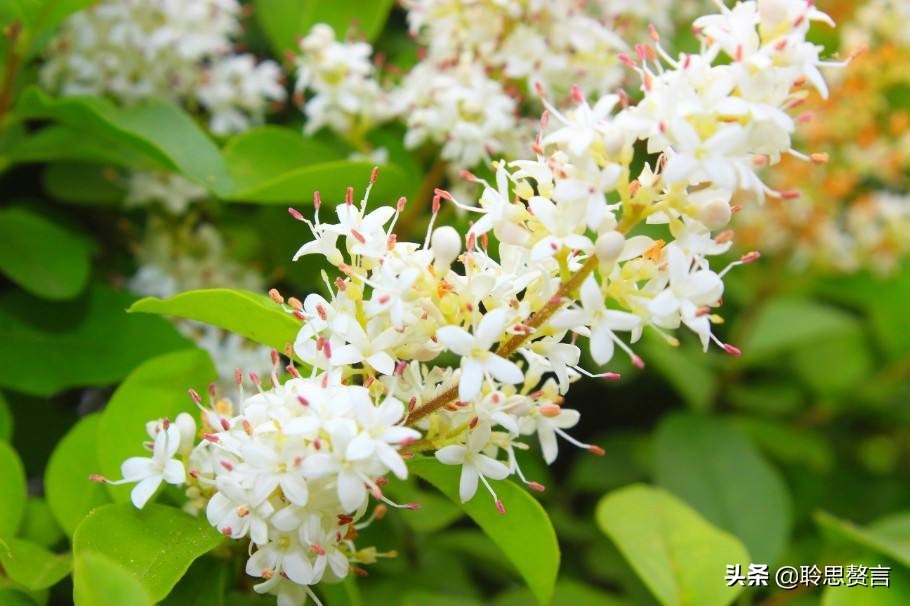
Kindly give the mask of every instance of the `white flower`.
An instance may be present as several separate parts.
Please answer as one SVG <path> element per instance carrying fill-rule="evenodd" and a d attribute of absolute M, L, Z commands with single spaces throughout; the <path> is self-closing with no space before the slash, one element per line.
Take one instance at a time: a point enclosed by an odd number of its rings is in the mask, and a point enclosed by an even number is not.
<path fill-rule="evenodd" d="M 459 382 L 459 400 L 467 402 L 471 400 L 480 392 L 483 379 L 488 375 L 506 383 L 519 383 L 524 379 L 520 368 L 512 362 L 490 351 L 494 343 L 501 339 L 506 328 L 508 318 L 506 309 L 499 308 L 484 314 L 473 335 L 459 326 L 445 326 L 438 329 L 436 335 L 439 341 L 448 349 L 461 356 L 461 374 Z"/>
<path fill-rule="evenodd" d="M 491 427 L 486 424 L 478 424 L 469 435 L 465 445 L 454 445 L 443 447 L 436 452 L 436 458 L 445 465 L 462 465 L 459 487 L 459 495 L 462 502 L 470 500 L 476 492 L 479 478 L 489 490 L 493 492 L 486 478 L 501 480 L 510 475 L 510 470 L 504 463 L 482 453 L 487 447 L 491 437 Z"/>
<path fill-rule="evenodd" d="M 186 477 L 183 462 L 172 459 L 180 446 L 181 440 L 180 429 L 174 424 L 167 424 L 167 428 L 161 427 L 154 436 L 154 440 L 151 457 L 132 457 L 125 460 L 121 466 L 121 472 L 123 480 L 111 483 L 116 484 L 138 482 L 131 492 L 131 500 L 136 507 L 141 509 L 148 501 L 163 482 L 175 485 L 184 484 Z"/>

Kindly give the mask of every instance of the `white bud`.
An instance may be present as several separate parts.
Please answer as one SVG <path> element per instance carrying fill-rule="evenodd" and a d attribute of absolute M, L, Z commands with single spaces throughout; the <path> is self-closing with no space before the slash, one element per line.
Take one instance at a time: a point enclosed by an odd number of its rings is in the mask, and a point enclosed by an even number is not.
<path fill-rule="evenodd" d="M 621 129 L 611 126 L 604 130 L 602 138 L 605 153 L 609 157 L 616 157 L 622 149 L 625 141 Z"/>
<path fill-rule="evenodd" d="M 610 265 L 615 262 L 624 249 L 625 239 L 623 235 L 617 231 L 610 231 L 600 235 L 597 239 L 595 245 L 595 253 L 600 263 Z"/>
<path fill-rule="evenodd" d="M 716 199 L 700 206 L 696 217 L 710 230 L 715 230 L 720 229 L 727 225 L 730 220 L 732 214 L 729 203 L 722 199 Z"/>
<path fill-rule="evenodd" d="M 183 412 L 178 415 L 174 422 L 180 434 L 180 441 L 179 452 L 183 454 L 189 453 L 193 448 L 195 441 L 196 427 L 196 423 L 194 419 L 190 414 Z"/>
<path fill-rule="evenodd" d="M 443 226 L 436 229 L 433 233 L 431 239 L 431 249 L 433 253 L 436 264 L 443 267 L 449 267 L 453 261 L 457 258 L 461 251 L 461 237 L 457 230 L 450 226 Z"/>

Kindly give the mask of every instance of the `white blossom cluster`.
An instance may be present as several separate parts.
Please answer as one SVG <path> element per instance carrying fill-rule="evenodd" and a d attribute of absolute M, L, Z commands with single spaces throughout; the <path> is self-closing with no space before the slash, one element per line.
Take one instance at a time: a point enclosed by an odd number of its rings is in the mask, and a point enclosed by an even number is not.
<path fill-rule="evenodd" d="M 438 189 L 424 242 L 400 241 L 393 229 L 408 201 L 368 209 L 369 188 L 358 203 L 351 187 L 327 219 L 317 192 L 313 220 L 290 210 L 313 234 L 294 256 L 321 255 L 338 271 L 325 296 L 313 293 L 302 301 L 271 291 L 272 298 L 302 322 L 292 353 L 311 368 L 309 378 L 294 377 L 283 384 L 275 371 L 271 388 L 243 401 L 238 409 L 220 402 L 203 409 L 204 441 L 187 456 L 191 504 L 205 508 L 210 522 L 230 537 L 249 537 L 255 547 L 247 573 L 266 579 L 257 590 L 278 593 L 283 604 L 301 604 L 313 583 L 343 577 L 352 562 L 369 562 L 349 541 L 371 497 L 389 506 L 380 488 L 388 475 L 407 476 L 407 458 L 423 453 L 460 469 L 460 498 L 467 502 L 482 484 L 500 512 L 507 513 L 493 482 L 514 476 L 536 491 L 544 488 L 524 475 L 515 453 L 537 440 L 548 464 L 557 458 L 559 439 L 601 455 L 602 449 L 573 438 L 567 431 L 579 423 L 579 412 L 562 407 L 570 384 L 582 375 L 613 379 L 619 376 L 605 369 L 618 350 L 643 367 L 632 347 L 646 328 L 677 344 L 671 331 L 685 326 L 707 347 L 713 342 L 734 356 L 740 351 L 714 335 L 727 270 L 758 258 L 754 252 L 716 272 L 709 258 L 729 250 L 733 233 L 727 229 L 733 195 L 782 196 L 762 183 L 755 171 L 789 152 L 795 121 L 787 111 L 807 93 L 807 82 L 823 92 L 818 48 L 805 40 L 810 21 L 827 19 L 806 0 L 741 2 L 695 21 L 701 52 L 672 58 L 659 45 L 638 47 L 639 60 L 620 58 L 642 76 L 642 101 L 632 106 L 629 95 L 606 94 L 591 106 L 579 88 L 571 89 L 572 106 L 564 113 L 549 103 L 531 159 L 496 163 L 494 184 L 465 173 L 483 192 L 473 204 Z M 149 497 L 148 484 L 184 480 L 167 461 L 178 449 L 156 436 L 151 463 L 124 463 L 124 478 L 138 482 L 138 506 Z M 476 218 L 464 235 L 450 226 L 434 227 L 443 204 L 457 206 Z M 643 167 L 633 170 L 636 146 L 651 153 Z M 661 237 L 640 233 L 645 223 L 656 225 Z M 598 369 L 585 370 L 584 350 Z"/>
<path fill-rule="evenodd" d="M 272 104 L 285 99 L 279 66 L 271 61 L 257 62 L 253 56 L 233 53 L 232 40 L 240 31 L 240 3 L 235 0 L 105 0 L 70 16 L 50 44 L 47 59 L 40 73 L 44 86 L 63 95 L 108 95 L 125 104 L 133 104 L 149 98 L 163 98 L 203 108 L 208 114 L 210 129 L 219 136 L 241 131 L 261 122 Z"/>
<path fill-rule="evenodd" d="M 299 45 L 302 54 L 296 57 L 297 75 L 295 89 L 298 103 L 303 105 L 303 110 L 308 119 L 304 129 L 306 133 L 312 133 L 324 127 L 354 138 L 360 136 L 374 126 L 392 116 L 391 101 L 379 85 L 377 70 L 371 61 L 372 47 L 366 42 L 339 42 L 332 27 L 323 23 L 315 25 L 307 36 L 301 39 Z M 309 97 L 304 97 L 305 91 L 309 91 Z"/>

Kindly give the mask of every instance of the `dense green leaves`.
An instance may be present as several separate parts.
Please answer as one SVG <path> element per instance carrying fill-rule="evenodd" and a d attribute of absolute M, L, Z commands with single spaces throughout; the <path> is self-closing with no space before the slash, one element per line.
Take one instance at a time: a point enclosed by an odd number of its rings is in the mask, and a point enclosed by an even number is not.
<path fill-rule="evenodd" d="M 138 301 L 130 307 L 130 311 L 175 316 L 199 321 L 232 331 L 256 342 L 268 345 L 283 352 L 287 343 L 293 343 L 300 328 L 300 323 L 267 296 L 241 290 L 211 289 L 185 292 L 164 300 L 150 297 Z"/>
<path fill-rule="evenodd" d="M 23 539 L 0 539 L 0 561 L 7 576 L 20 585 L 32 591 L 43 589 L 54 585 L 69 574 L 72 562 L 70 554 L 57 555 L 38 545 L 24 540 Z"/>
<path fill-rule="evenodd" d="M 257 20 L 269 39 L 276 53 L 280 56 L 289 50 L 298 52 L 297 39 L 306 36 L 314 24 L 322 22 L 330 24 L 336 31 L 337 37 L 343 38 L 352 28 L 354 33 L 362 35 L 368 40 L 372 40 L 380 33 L 394 3 L 394 0 L 373 0 L 369 2 L 328 2 L 317 0 L 255 0 L 254 5 Z"/>
<path fill-rule="evenodd" d="M 66 303 L 47 303 L 28 296 L 21 292 L 6 292 L 0 298 L 0 386 L 35 395 L 51 395 L 73 386 L 97 386 L 110 384 L 121 379 L 140 362 L 158 354 L 190 346 L 165 319 L 129 315 L 124 311 L 136 298 L 129 293 L 115 291 L 101 284 L 94 284 L 79 298 Z"/>
<path fill-rule="evenodd" d="M 14 207 L 0 210 L 0 241 L 4 242 L 0 250 L 0 271 L 29 292 L 40 297 L 51 299 L 67 299 L 78 295 L 86 285 L 89 276 L 91 243 L 85 236 L 63 227 L 24 207 Z"/>
<path fill-rule="evenodd" d="M 59 443 L 52 454 L 45 471 L 44 484 L 48 504 L 58 522 L 68 535 L 72 535 L 81 520 L 93 509 L 111 501 L 105 486 L 89 481 L 89 475 L 101 472 L 97 454 L 98 428 L 101 416 L 98 412 L 85 417 L 76 424 Z"/>
<path fill-rule="evenodd" d="M 55 120 L 84 132 L 85 136 L 105 140 L 138 152 L 148 159 L 150 165 L 179 172 L 203 186 L 220 194 L 226 194 L 233 189 L 231 179 L 223 159 L 217 147 L 184 111 L 170 103 L 158 100 L 152 100 L 133 107 L 121 108 L 100 97 L 73 97 L 54 99 L 34 88 L 23 93 L 16 111 L 25 118 L 42 118 Z"/>
<path fill-rule="evenodd" d="M 74 536 L 74 552 L 77 559 L 77 575 L 80 559 L 87 553 L 98 553 L 122 565 L 126 572 L 140 583 L 152 601 L 160 601 L 170 592 L 195 559 L 214 548 L 223 538 L 202 518 L 193 517 L 178 509 L 149 503 L 143 510 L 137 510 L 130 504 L 112 504 L 103 506 L 90 513 L 80 525 Z"/>
<path fill-rule="evenodd" d="M 507 512 L 505 516 L 499 514 L 489 499 L 485 499 L 482 493 L 466 503 L 461 504 L 458 493 L 459 471 L 457 467 L 445 466 L 432 459 L 421 459 L 409 462 L 409 468 L 414 474 L 431 483 L 462 508 L 501 550 L 517 569 L 541 604 L 547 604 L 551 598 L 559 567 L 560 553 L 555 533 L 545 511 L 535 499 L 512 482 L 496 482 L 497 494 L 506 506 Z"/>
<path fill-rule="evenodd" d="M 186 390 L 192 388 L 204 394 L 207 384 L 216 379 L 216 373 L 208 354 L 200 350 L 190 349 L 163 355 L 149 360 L 131 372 L 118 388 L 102 414 L 97 430 L 98 434 L 97 451 L 102 474 L 111 478 L 119 478 L 121 462 L 132 456 L 149 456 L 141 444 L 149 438 L 144 426 L 148 421 L 165 417 L 173 419 L 181 412 L 196 413 L 196 409 Z M 128 501 L 131 486 L 108 486 L 116 501 Z"/>
<path fill-rule="evenodd" d="M 657 483 L 683 499 L 709 521 L 733 533 L 745 544 L 755 561 L 772 564 L 780 557 L 788 541 L 792 523 L 792 504 L 785 485 L 777 472 L 739 431 L 725 421 L 717 418 L 693 415 L 675 415 L 666 418 L 657 430 L 655 448 L 655 474 Z"/>
<path fill-rule="evenodd" d="M 726 587 L 723 581 L 726 565 L 739 563 L 748 566 L 749 554 L 738 540 L 713 526 L 682 502 L 663 490 L 642 485 L 635 485 L 607 494 L 598 505 L 596 515 L 598 525 L 607 534 L 661 604 L 665 606 L 723 606 L 732 602 L 743 588 L 738 586 Z"/>
<path fill-rule="evenodd" d="M 18 456 L 9 443 L 0 441 L 0 537 L 11 537 L 15 535 L 24 514 L 26 503 L 26 481 L 24 469 Z"/>
<path fill-rule="evenodd" d="M 141 583 L 112 558 L 90 551 L 85 551 L 75 556 L 74 569 L 74 598 L 75 606 L 151 606 L 154 602 Z"/>

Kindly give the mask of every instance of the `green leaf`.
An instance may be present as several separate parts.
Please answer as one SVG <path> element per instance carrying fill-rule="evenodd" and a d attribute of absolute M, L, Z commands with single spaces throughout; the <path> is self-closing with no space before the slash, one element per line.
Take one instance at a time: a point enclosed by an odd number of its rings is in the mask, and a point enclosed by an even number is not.
<path fill-rule="evenodd" d="M 230 170 L 237 191 L 249 190 L 280 177 L 286 173 L 305 166 L 339 159 L 339 155 L 330 147 L 317 140 L 304 138 L 299 131 L 275 126 L 263 126 L 245 132 L 235 136 L 227 143 L 223 151 L 224 158 Z"/>
<path fill-rule="evenodd" d="M 26 290 L 39 297 L 56 300 L 73 298 L 85 288 L 90 272 L 90 241 L 85 237 L 46 219 L 39 214 L 22 207 L 13 207 L 0 210 L 0 241 L 4 242 L 0 250 L 0 271 Z"/>
<path fill-rule="evenodd" d="M 200 393 L 205 393 L 207 385 L 218 377 L 207 352 L 193 349 L 165 354 L 147 361 L 130 373 L 117 389 L 101 415 L 97 430 L 97 452 L 102 474 L 110 478 L 120 478 L 120 465 L 128 458 L 134 456 L 149 456 L 141 444 L 149 438 L 144 425 L 149 421 L 165 417 L 173 419 L 181 412 L 187 412 L 196 416 L 197 409 L 187 393 L 188 388 L 194 388 Z M 115 486 L 107 485 L 116 502 L 128 501 L 132 486 Z"/>
<path fill-rule="evenodd" d="M 331 25 L 339 38 L 343 38 L 353 26 L 355 33 L 360 34 L 369 41 L 374 40 L 382 30 L 393 4 L 393 0 L 376 0 L 369 2 L 326 2 L 318 0 L 254 0 L 255 14 L 259 24 L 269 39 L 277 55 L 281 56 L 287 51 L 300 52 L 297 43 L 298 38 L 306 36 L 314 24 L 322 22 Z"/>
<path fill-rule="evenodd" d="M 81 520 L 94 508 L 107 503 L 111 500 L 105 487 L 88 479 L 90 475 L 99 472 L 101 468 L 97 457 L 98 430 L 101 414 L 95 413 L 82 418 L 57 445 L 48 462 L 44 478 L 45 494 L 52 513 L 66 533 L 71 537 Z"/>
<path fill-rule="evenodd" d="M 29 497 L 27 501 L 24 517 L 20 526 L 19 537 L 30 542 L 46 548 L 52 548 L 62 540 L 64 535 L 48 504 L 43 498 Z"/>
<path fill-rule="evenodd" d="M 43 175 L 43 184 L 48 194 L 58 201 L 82 205 L 105 206 L 114 206 L 120 204 L 126 196 L 126 177 L 113 168 L 94 164 L 76 163 L 56 163 L 48 166 Z"/>
<path fill-rule="evenodd" d="M 89 551 L 86 551 L 76 555 L 74 563 L 74 606 L 152 606 L 153 601 L 140 582 L 113 558 Z"/>
<path fill-rule="evenodd" d="M 882 519 L 866 528 L 856 525 L 849 521 L 838 518 L 824 511 L 817 511 L 814 515 L 815 522 L 832 536 L 855 544 L 892 558 L 904 566 L 910 567 L 910 511 L 892 515 Z"/>
<path fill-rule="evenodd" d="M 268 297 L 245 290 L 217 289 L 187 291 L 164 300 L 151 297 L 147 297 L 133 304 L 128 311 L 173 316 L 199 321 L 225 329 L 283 352 L 286 344 L 294 342 L 301 326 L 299 322 Z"/>
<path fill-rule="evenodd" d="M 315 190 L 321 192 L 323 200 L 333 205 L 342 201 L 347 187 L 352 185 L 358 193 L 368 184 L 371 173 L 376 163 L 364 160 L 332 160 L 298 167 L 275 176 L 271 168 L 259 175 L 251 174 L 251 166 L 245 163 L 242 168 L 232 167 L 232 171 L 247 171 L 238 188 L 225 197 L 232 201 L 268 204 L 311 204 Z M 404 172 L 395 165 L 380 166 L 379 177 L 370 194 L 371 206 L 393 203 L 402 195 L 408 196 L 413 185 L 409 182 Z M 236 155 L 232 162 L 237 162 Z"/>
<path fill-rule="evenodd" d="M 38 545 L 25 540 L 9 538 L 0 540 L 0 561 L 7 576 L 20 585 L 31 591 L 35 591 L 51 587 L 68 575 L 71 569 L 72 559 L 69 553 L 57 555 Z"/>
<path fill-rule="evenodd" d="M 508 481 L 495 483 L 498 495 L 508 509 L 505 516 L 499 514 L 491 502 L 481 493 L 467 503 L 460 503 L 459 492 L 459 471 L 457 467 L 443 465 L 432 459 L 418 459 L 409 462 L 409 469 L 417 476 L 429 482 L 462 508 L 511 561 L 541 604 L 547 604 L 552 596 L 560 562 L 560 552 L 555 533 L 545 511 L 540 504 L 523 489 Z"/>
<path fill-rule="evenodd" d="M 10 160 L 17 163 L 36 163 L 70 161 L 112 165 L 114 166 L 139 168 L 145 166 L 152 169 L 158 165 L 133 147 L 117 144 L 103 138 L 87 137 L 84 130 L 60 124 L 51 124 L 34 133 L 30 134 L 12 148 L 9 153 Z"/>
<path fill-rule="evenodd" d="M 29 596 L 22 592 L 11 587 L 0 587 L 0 604 L 7 606 L 36 606 L 36 603 Z"/>
<path fill-rule="evenodd" d="M 744 543 L 757 562 L 773 564 L 778 560 L 788 542 L 792 525 L 792 502 L 786 487 L 779 474 L 738 430 L 723 419 L 686 414 L 668 416 L 657 429 L 655 441 L 655 476 L 657 483 L 685 501 L 710 522 L 734 534 Z"/>
<path fill-rule="evenodd" d="M 820 336 L 798 348 L 791 354 L 791 363 L 795 372 L 814 393 L 825 396 L 845 395 L 849 390 L 865 382 L 873 372 L 875 364 L 868 340 L 859 329 L 828 336 Z"/>
<path fill-rule="evenodd" d="M 52 119 L 83 131 L 86 136 L 99 138 L 130 149 L 143 155 L 163 169 L 179 172 L 199 184 L 221 195 L 225 195 L 233 189 L 230 175 L 218 148 L 196 124 L 190 116 L 176 105 L 159 100 L 151 100 L 136 106 L 122 108 L 101 97 L 70 97 L 55 99 L 35 88 L 30 88 L 22 94 L 16 111 L 24 118 Z"/>
<path fill-rule="evenodd" d="M 178 509 L 150 503 L 141 511 L 128 504 L 110 504 L 95 509 L 82 522 L 74 535 L 73 548 L 77 560 L 87 553 L 99 553 L 121 564 L 128 573 L 139 582 L 153 602 L 161 601 L 184 575 L 194 560 L 217 546 L 223 537 L 202 518 L 194 517 Z"/>
<path fill-rule="evenodd" d="M 643 485 L 633 485 L 608 494 L 597 505 L 596 520 L 602 531 L 607 534 L 656 598 L 665 606 L 724 606 L 732 602 L 742 590 L 741 586 L 726 587 L 723 579 L 727 565 L 738 564 L 747 566 L 750 560 L 749 554 L 736 538 L 713 526 L 684 503 L 663 490 Z"/>
<path fill-rule="evenodd" d="M 207 557 L 203 556 L 195 561 L 160 606 L 224 606 L 225 600 L 225 594 L 229 585 L 233 580 L 231 576 L 230 562 L 221 558 Z"/>
<path fill-rule="evenodd" d="M 804 466 L 819 473 L 828 473 L 834 464 L 835 456 L 830 445 L 823 436 L 808 429 L 799 428 L 783 422 L 743 417 L 735 419 L 736 426 L 749 436 L 753 442 L 773 458 L 788 464 Z"/>
<path fill-rule="evenodd" d="M 748 328 L 748 336 L 741 344 L 743 352 L 742 363 L 762 360 L 779 353 L 793 349 L 820 337 L 833 335 L 856 330 L 858 325 L 856 319 L 846 312 L 831 306 L 807 300 L 795 299 L 775 299 L 766 305 Z"/>
<path fill-rule="evenodd" d="M 10 537 L 15 536 L 25 511 L 27 490 L 25 473 L 21 462 L 16 452 L 8 442 L 0 442 L 0 494 L 0 537 Z"/>
<path fill-rule="evenodd" d="M 191 345 L 169 322 L 160 318 L 130 316 L 124 311 L 136 299 L 131 293 L 115 291 L 105 285 L 93 284 L 80 298 L 64 303 L 51 303 L 32 298 L 20 291 L 9 291 L 0 296 L 0 385 L 23 393 L 40 396 L 49 396 L 71 387 L 108 385 L 122 379 L 130 370 L 143 361 L 158 354 Z"/>
<path fill-rule="evenodd" d="M 392 498 L 399 502 L 414 502 L 422 504 L 419 510 L 402 512 L 402 520 L 415 531 L 423 533 L 432 533 L 442 530 L 463 516 L 463 511 L 447 498 L 436 493 L 423 490 L 417 486 L 417 482 L 410 477 L 407 481 L 397 481 L 384 488 L 385 492 Z"/>

